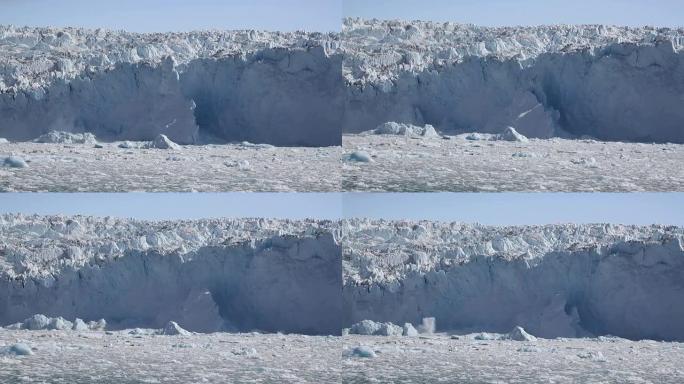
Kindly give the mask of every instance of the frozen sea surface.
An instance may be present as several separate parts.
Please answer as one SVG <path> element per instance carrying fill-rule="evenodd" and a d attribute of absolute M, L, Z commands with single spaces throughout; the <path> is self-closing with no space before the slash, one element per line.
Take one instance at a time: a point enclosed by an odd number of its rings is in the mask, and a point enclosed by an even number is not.
<path fill-rule="evenodd" d="M 220 333 L 183 336 L 152 335 L 142 333 L 129 335 L 128 331 L 112 332 L 33 331 L 15 331 L 1 330 L 0 335 L 0 346 L 12 345 L 19 340 L 32 348 L 34 353 L 29 356 L 0 355 L 0 383 L 27 383 L 31 382 L 76 384 L 85 383 L 328 383 L 340 382 L 341 368 L 341 338 L 337 337 L 246 333 L 240 334 Z"/>
<path fill-rule="evenodd" d="M 342 168 L 342 185 L 344 191 L 378 191 L 411 192 L 446 191 L 461 192 L 512 191 L 601 192 L 662 191 L 684 191 L 684 144 L 656 144 L 557 139 L 531 139 L 527 142 L 467 140 L 466 135 L 448 136 L 449 140 L 386 135 L 367 135 L 345 134 L 343 138 L 344 153 L 362 152 L 369 153 L 372 162 L 344 161 Z"/>
<path fill-rule="evenodd" d="M 0 143 L 0 159 L 12 155 L 27 161 L 28 167 L 18 168 L 0 166 L 0 191 L 99 192 L 136 191 L 201 192 L 228 191 L 261 191 L 268 192 L 291 191 L 322 192 L 340 190 L 340 147 L 275 147 L 266 145 L 240 144 L 183 146 L 179 149 L 168 149 L 120 148 L 118 143 L 101 144 L 102 148 L 87 144 L 25 143 Z"/>
<path fill-rule="evenodd" d="M 615 338 L 569 339 L 539 339 L 533 342 L 491 340 L 483 341 L 460 335 L 457 340 L 446 334 L 412 337 L 347 336 L 342 337 L 244 333 L 240 334 L 221 333 L 180 336 L 133 334 L 124 332 L 21 331 L 1 330 L 0 347 L 22 342 L 31 347 L 34 354 L 27 356 L 0 356 L 0 381 L 16 383 L 40 382 L 47 383 L 214 383 L 237 382 L 268 383 L 390 383 L 458 382 L 463 383 L 601 383 L 610 382 L 633 383 L 678 383 L 684 381 L 684 370 L 680 362 L 684 359 L 684 344 L 647 341 L 631 341 Z M 353 356 L 349 352 L 358 346 L 366 346 L 375 352 L 375 358 Z"/>

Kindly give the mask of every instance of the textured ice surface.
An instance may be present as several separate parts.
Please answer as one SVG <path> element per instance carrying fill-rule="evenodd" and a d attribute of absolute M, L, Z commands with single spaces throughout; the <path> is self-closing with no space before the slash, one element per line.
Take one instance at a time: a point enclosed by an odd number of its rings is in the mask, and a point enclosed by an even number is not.
<path fill-rule="evenodd" d="M 527 137 L 577 137 L 588 135 L 605 140 L 684 142 L 684 52 L 684 29 L 619 27 L 596 25 L 572 26 L 505 27 L 494 28 L 450 23 L 414 22 L 346 19 L 342 35 L 344 58 L 344 75 L 348 86 L 343 131 L 356 133 L 369 130 L 387 121 L 420 125 L 429 124 L 445 133 L 482 132 L 496 133 L 508 125 Z"/>
<path fill-rule="evenodd" d="M 490 340 L 480 341 L 464 337 L 456 339 L 444 334 L 438 334 L 433 336 L 380 338 L 373 336 L 351 335 L 343 338 L 342 346 L 346 352 L 342 359 L 343 383 L 389 382 L 414 383 L 438 382 L 485 383 L 503 382 L 508 383 L 604 383 L 609 382 L 632 383 L 677 383 L 684 380 L 684 372 L 679 364 L 684 357 L 684 345 L 680 343 L 667 343 L 648 341 L 636 342 L 618 338 L 588 339 L 540 339 L 533 341 Z M 372 358 L 363 358 L 351 352 L 360 346 L 374 353 Z"/>
<path fill-rule="evenodd" d="M 0 215 L 0 291 L 5 293 L 0 298 L 0 326 L 15 323 L 35 314 L 89 320 L 106 319 L 108 328 L 138 327 L 161 328 L 170 321 L 177 321 L 180 326 L 192 331 L 245 330 L 284 331 L 311 334 L 339 334 L 341 327 L 341 250 L 335 238 L 335 224 L 327 221 L 300 221 L 252 219 L 149 222 L 108 218 Z"/>
<path fill-rule="evenodd" d="M 340 70 L 342 58 L 336 52 L 339 36 L 334 34 L 245 31 L 138 34 L 134 33 L 70 28 L 20 28 L 0 25 L 0 134 L 8 139 L 31 140 L 51 130 L 92 133 L 102 140 L 151 140 L 160 133 L 181 144 L 218 140 L 264 142 L 280 145 L 297 145 L 314 146 L 339 144 L 344 86 Z"/>
<path fill-rule="evenodd" d="M 222 383 L 230 382 L 309 383 L 330 383 L 341 382 L 342 337 L 248 333 L 234 334 L 229 333 L 197 334 L 190 336 L 172 336 L 147 333 L 130 334 L 125 332 L 21 331 L 0 330 L 0 382 L 7 383 L 34 382 L 87 384 L 95 382 L 102 383 Z M 16 344 L 19 339 L 23 345 L 33 349 L 31 356 L 19 356 L 3 353 L 6 348 Z"/>
<path fill-rule="evenodd" d="M 684 161 L 684 144 L 667 144 L 604 142 L 592 140 L 531 139 L 527 142 L 491 141 L 492 135 L 482 133 L 447 136 L 448 140 L 441 139 L 409 138 L 386 135 L 345 134 L 343 138 L 344 159 L 348 159 L 349 154 L 364 152 L 373 162 L 344 161 L 342 168 L 342 186 L 344 191 L 392 191 L 403 192 L 452 191 L 457 192 L 470 191 L 543 191 L 576 192 L 677 191 L 684 191 L 684 169 L 680 166 Z"/>
<path fill-rule="evenodd" d="M 340 147 L 307 148 L 277 147 L 247 143 L 216 145 L 186 145 L 179 149 L 147 149 L 151 142 L 100 143 L 96 145 L 78 144 L 15 143 L 0 143 L 0 191 L 49 191 L 54 192 L 75 191 L 98 192 L 133 191 L 171 191 L 175 192 L 204 191 L 266 191 L 275 192 L 286 191 L 319 192 L 339 191 L 341 183 Z M 26 168 L 13 168 L 7 165 L 20 164 L 15 161 L 3 163 L 5 156 L 10 155 L 30 162 Z"/>
<path fill-rule="evenodd" d="M 398 324 L 406 322 L 417 323 L 424 317 L 436 317 L 438 330 L 461 330 L 507 332 L 519 325 L 535 336 L 548 337 L 610 334 L 635 339 L 684 340 L 684 310 L 680 304 L 684 297 L 681 278 L 684 274 L 683 228 L 660 226 L 584 225 L 561 225 L 497 227 L 452 223 L 385 221 L 356 219 L 343 222 L 343 253 L 345 326 L 367 319 Z"/>

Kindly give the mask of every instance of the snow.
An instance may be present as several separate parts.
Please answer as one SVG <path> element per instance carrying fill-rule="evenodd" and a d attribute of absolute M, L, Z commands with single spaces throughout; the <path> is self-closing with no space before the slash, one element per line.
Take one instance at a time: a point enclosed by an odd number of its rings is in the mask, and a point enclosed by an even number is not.
<path fill-rule="evenodd" d="M 349 191 L 427 192 L 438 191 L 465 192 L 516 191 L 599 192 L 684 191 L 684 169 L 680 166 L 684 161 L 684 144 L 670 144 L 608 142 L 589 140 L 549 139 L 531 139 L 527 142 L 517 141 L 489 140 L 494 134 L 474 133 L 447 137 L 451 140 L 430 140 L 389 135 L 344 134 L 343 139 L 343 153 L 362 151 L 373 154 L 373 162 L 365 163 L 345 161 L 342 166 L 342 190 Z"/>
<path fill-rule="evenodd" d="M 341 147 L 304 148 L 276 147 L 248 143 L 215 145 L 186 145 L 179 149 L 160 150 L 146 148 L 150 142 L 99 143 L 95 146 L 86 144 L 46 144 L 19 142 L 0 145 L 0 164 L 4 164 L 3 155 L 12 153 L 14 158 L 31 159 L 30 170 L 18 168 L 0 167 L 0 191 L 123 192 L 137 191 L 204 192 L 247 191 L 274 192 L 327 192 L 340 190 L 340 160 L 342 156 Z"/>

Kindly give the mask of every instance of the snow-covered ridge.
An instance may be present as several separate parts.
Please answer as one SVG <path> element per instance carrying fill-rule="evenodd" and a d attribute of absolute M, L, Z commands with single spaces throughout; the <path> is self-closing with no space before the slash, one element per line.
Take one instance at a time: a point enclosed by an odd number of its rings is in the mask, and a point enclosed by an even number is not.
<path fill-rule="evenodd" d="M 665 243 L 672 241 L 684 244 L 684 227 L 657 225 L 646 226 L 611 224 L 562 224 L 552 225 L 506 226 L 501 227 L 453 222 L 417 221 L 398 221 L 363 219 L 348 219 L 343 222 L 343 260 L 346 284 L 390 283 L 402 278 L 408 273 L 419 271 L 425 272 L 443 269 L 469 262 L 481 257 L 511 261 L 518 260 L 535 263 L 551 252 L 570 251 L 598 248 L 622 242 Z"/>
<path fill-rule="evenodd" d="M 47 86 L 56 79 L 71 79 L 87 73 L 94 73 L 113 68 L 116 63 L 142 63 L 159 64 L 167 57 L 173 57 L 177 64 L 185 64 L 198 58 L 219 58 L 245 54 L 265 49 L 283 48 L 290 49 L 304 49 L 314 46 L 321 46 L 333 51 L 338 44 L 338 35 L 333 33 L 301 32 L 275 32 L 252 30 L 214 31 L 199 31 L 179 33 L 136 33 L 101 29 L 21 27 L 0 24 L 0 93 Z"/>
<path fill-rule="evenodd" d="M 343 22 L 342 47 L 345 54 L 345 78 L 351 83 L 379 82 L 395 78 L 402 70 L 419 72 L 428 69 L 435 69 L 462 61 L 468 57 L 494 57 L 501 60 L 512 59 L 525 62 L 547 53 L 566 53 L 604 47 L 615 44 L 653 45 L 659 42 L 669 41 L 677 52 L 684 47 L 684 28 L 650 27 L 634 27 L 603 25 L 556 25 L 489 27 L 449 22 L 386 20 L 354 18 L 345 18 Z"/>
<path fill-rule="evenodd" d="M 52 277 L 66 270 L 77 269 L 89 264 L 101 264 L 113 261 L 130 253 L 140 251 L 146 252 L 150 251 L 165 255 L 173 253 L 186 254 L 207 246 L 250 244 L 276 236 L 286 236 L 301 237 L 314 236 L 333 231 L 337 225 L 335 222 L 322 220 L 298 220 L 257 218 L 150 221 L 110 217 L 72 216 L 53 216 L 2 214 L 0 220 L 0 277 L 14 279 Z"/>

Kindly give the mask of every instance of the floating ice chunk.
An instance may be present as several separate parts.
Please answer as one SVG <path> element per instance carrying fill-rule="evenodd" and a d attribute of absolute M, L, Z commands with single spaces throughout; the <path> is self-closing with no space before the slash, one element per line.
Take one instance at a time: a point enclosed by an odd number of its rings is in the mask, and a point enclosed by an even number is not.
<path fill-rule="evenodd" d="M 36 314 L 24 320 L 23 325 L 23 329 L 34 330 L 40 330 L 47 329 L 50 324 L 51 320 L 50 318 L 42 314 Z"/>
<path fill-rule="evenodd" d="M 89 328 L 87 324 L 81 319 L 77 317 L 73 323 L 73 325 L 72 330 L 77 331 L 85 331 L 89 330 Z"/>
<path fill-rule="evenodd" d="M 61 131 L 57 131 L 53 130 L 36 138 L 33 142 L 40 143 L 50 143 L 73 144 L 97 144 L 96 136 L 91 133 L 74 133 Z"/>
<path fill-rule="evenodd" d="M 431 334 L 435 332 L 436 328 L 436 321 L 434 317 L 427 317 L 422 319 L 422 324 L 418 326 L 418 331 L 422 334 Z"/>
<path fill-rule="evenodd" d="M 405 336 L 413 337 L 414 336 L 418 336 L 419 333 L 418 332 L 411 323 L 405 323 L 403 327 L 403 330 L 402 335 Z"/>
<path fill-rule="evenodd" d="M 22 158 L 17 156 L 10 156 L 3 159 L 2 164 L 4 166 L 12 168 L 24 168 L 28 167 L 28 165 L 26 161 Z"/>
<path fill-rule="evenodd" d="M 366 133 L 381 135 L 397 135 L 410 136 L 433 137 L 440 137 L 440 136 L 432 125 L 428 124 L 422 127 L 409 124 L 391 122 L 387 122 L 380 125 L 373 130 Z"/>
<path fill-rule="evenodd" d="M 57 330 L 69 330 L 73 329 L 73 323 L 61 317 L 57 317 L 55 318 L 51 318 L 49 324 L 48 329 Z"/>
<path fill-rule="evenodd" d="M 503 132 L 498 135 L 498 140 L 508 141 L 521 142 L 529 142 L 528 138 L 521 134 L 516 131 L 515 128 L 509 126 L 505 128 Z"/>
<path fill-rule="evenodd" d="M 350 332 L 351 334 L 366 335 L 373 335 L 380 331 L 382 324 L 371 320 L 363 320 L 360 322 L 356 323 L 351 326 Z"/>
<path fill-rule="evenodd" d="M 372 358 L 376 357 L 375 351 L 371 348 L 367 346 L 360 346 L 353 348 L 351 355 L 353 356 L 365 358 Z"/>
<path fill-rule="evenodd" d="M 519 341 L 536 341 L 537 339 L 536 337 L 526 332 L 522 327 L 518 326 L 517 326 L 510 332 L 509 332 L 506 338 L 510 340 Z"/>
<path fill-rule="evenodd" d="M 0 349 L 0 355 L 5 354 L 20 356 L 24 356 L 33 355 L 33 351 L 27 344 L 21 343 L 17 343 L 8 347 Z"/>
<path fill-rule="evenodd" d="M 181 327 L 175 322 L 173 321 L 169 321 L 163 329 L 162 328 L 161 334 L 166 335 L 181 335 L 185 336 L 190 335 L 190 332 L 189 332 Z"/>
<path fill-rule="evenodd" d="M 499 340 L 501 336 L 497 334 L 496 334 L 484 332 L 476 334 L 472 337 L 476 340 L 482 340 L 486 341 L 493 340 Z"/>
<path fill-rule="evenodd" d="M 379 330 L 377 334 L 384 336 L 402 336 L 403 332 L 403 328 L 390 322 L 385 322 L 387 323 L 382 323 Z"/>
<path fill-rule="evenodd" d="M 595 351 L 587 351 L 585 352 L 581 352 L 577 354 L 578 358 L 593 360 L 599 362 L 606 362 L 607 360 L 604 356 L 601 351 L 593 352 Z"/>
<path fill-rule="evenodd" d="M 5 144 L 9 143 L 9 140 L 8 140 L 4 138 L 0 138 L 0 144 Z"/>
<path fill-rule="evenodd" d="M 247 348 L 245 347 L 238 350 L 236 350 L 230 351 L 235 355 L 240 356 L 244 356 L 250 358 L 258 358 L 260 357 L 258 353 L 255 348 Z"/>
<path fill-rule="evenodd" d="M 148 148 L 167 149 L 180 149 L 181 147 L 177 144 L 169 139 L 166 135 L 162 134 L 158 134 L 155 138 L 151 143 Z"/>
<path fill-rule="evenodd" d="M 354 151 L 345 158 L 349 161 L 360 162 L 371 162 L 373 161 L 371 155 L 364 151 Z"/>
<path fill-rule="evenodd" d="M 101 319 L 97 321 L 89 321 L 87 325 L 90 330 L 103 331 L 106 329 L 107 323 L 105 319 Z"/>
<path fill-rule="evenodd" d="M 591 157 L 590 158 L 586 158 L 574 159 L 570 160 L 572 164 L 587 166 L 585 167 L 592 168 L 597 168 L 598 164 L 595 158 Z"/>

